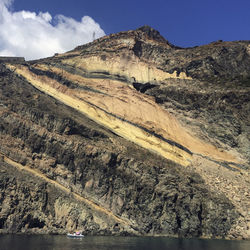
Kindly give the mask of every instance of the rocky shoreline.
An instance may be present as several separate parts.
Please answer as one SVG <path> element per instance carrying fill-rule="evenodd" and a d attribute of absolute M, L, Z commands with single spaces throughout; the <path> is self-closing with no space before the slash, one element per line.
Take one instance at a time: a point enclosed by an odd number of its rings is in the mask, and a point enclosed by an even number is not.
<path fill-rule="evenodd" d="M 170 44 L 155 31 L 146 27 L 134 31 L 124 32 L 106 37 L 62 55 L 36 61 L 13 64 L 0 63 L 0 234 L 10 233 L 45 234 L 64 234 L 70 231 L 79 230 L 85 235 L 124 235 L 246 239 L 250 239 L 249 188 L 249 92 L 246 69 L 250 63 L 247 42 L 235 42 L 212 44 L 194 49 L 181 49 Z M 239 67 L 230 72 L 231 62 L 226 61 L 239 50 L 245 60 L 237 61 Z M 92 104 L 87 111 L 78 106 L 88 102 Z M 223 46 L 227 51 L 220 55 Z M 37 88 L 38 84 L 43 84 L 43 89 Z M 213 60 L 207 58 L 207 53 L 212 56 Z M 234 80 L 229 80 L 230 73 Z M 212 75 L 218 70 L 217 76 Z"/>

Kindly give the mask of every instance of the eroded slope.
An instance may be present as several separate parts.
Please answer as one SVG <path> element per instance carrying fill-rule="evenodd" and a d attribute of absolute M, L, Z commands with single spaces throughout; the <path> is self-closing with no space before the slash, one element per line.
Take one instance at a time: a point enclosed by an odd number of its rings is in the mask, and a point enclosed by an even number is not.
<path fill-rule="evenodd" d="M 43 222 L 40 232 L 63 232 L 76 228 L 90 232 L 94 226 L 93 233 L 163 234 L 186 236 L 249 237 L 249 215 L 247 211 L 249 205 L 248 148 L 249 91 L 247 87 L 249 56 L 248 42 L 230 43 L 218 43 L 198 48 L 184 49 L 173 46 L 151 28 L 144 27 L 135 31 L 124 32 L 99 39 L 91 44 L 81 46 L 70 52 L 50 58 L 22 64 L 1 66 L 1 138 L 2 144 L 0 150 L 2 157 L 3 174 L 7 172 L 6 165 L 11 166 L 24 178 L 30 174 L 50 185 L 54 183 L 56 193 L 63 191 L 66 196 L 71 192 L 72 203 L 82 201 L 88 208 L 89 214 L 94 213 L 88 222 L 81 216 L 68 223 L 56 219 L 51 225 L 42 213 L 38 215 L 30 210 L 31 217 Z M 9 232 L 17 219 L 21 225 L 13 231 L 35 231 L 26 220 L 24 223 L 17 209 L 8 209 L 2 213 L 2 229 Z M 17 199 L 20 204 L 24 201 L 9 195 L 8 185 L 15 180 L 3 177 L 1 187 L 3 195 L 1 201 Z M 66 217 L 71 218 L 76 205 L 53 198 L 52 204 L 60 204 L 64 209 Z M 237 69 L 227 70 L 232 63 L 227 60 L 239 50 L 244 59 L 237 61 Z M 242 143 L 234 146 L 230 142 L 239 138 L 234 133 L 239 130 Z M 235 108 L 227 104 L 232 92 L 234 97 Z M 46 213 L 54 213 L 52 208 L 44 204 Z M 223 46 L 227 46 L 227 52 L 221 55 L 220 51 Z M 19 178 L 13 185 L 22 185 Z M 213 119 L 218 119 L 220 123 L 212 123 Z M 231 74 L 233 80 L 228 80 Z"/>
<path fill-rule="evenodd" d="M 225 196 L 210 192 L 205 186 L 203 180 L 192 171 L 145 150 L 111 133 L 74 110 L 51 98 L 34 88 L 25 80 L 2 68 L 1 89 L 1 143 L 0 147 L 1 155 L 1 179 L 0 183 L 1 193 L 1 232 L 21 232 L 64 233 L 68 231 L 77 229 L 82 230 L 87 234 L 151 234 L 193 236 L 226 236 L 239 215 L 231 203 Z"/>

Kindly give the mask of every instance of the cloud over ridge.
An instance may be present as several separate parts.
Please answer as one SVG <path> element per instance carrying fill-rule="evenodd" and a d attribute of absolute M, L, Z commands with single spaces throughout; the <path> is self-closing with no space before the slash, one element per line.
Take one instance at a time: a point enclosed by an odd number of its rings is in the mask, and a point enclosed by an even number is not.
<path fill-rule="evenodd" d="M 24 11 L 12 12 L 9 9 L 13 1 L 11 0 L 0 0 L 0 56 L 23 56 L 28 60 L 41 58 L 51 56 L 55 53 L 62 53 L 72 49 L 78 45 L 79 45 L 93 41 L 93 33 L 95 38 L 105 35 L 104 31 L 101 29 L 99 24 L 94 21 L 91 17 L 87 16 L 82 17 L 80 23 L 72 18 L 60 15 L 53 17 L 47 12 L 42 12 L 38 13 L 22 10 Z"/>

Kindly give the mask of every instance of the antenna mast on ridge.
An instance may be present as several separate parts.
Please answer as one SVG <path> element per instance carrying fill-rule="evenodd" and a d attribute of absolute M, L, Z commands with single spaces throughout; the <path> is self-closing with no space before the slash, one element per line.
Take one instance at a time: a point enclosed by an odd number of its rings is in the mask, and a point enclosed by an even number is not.
<path fill-rule="evenodd" d="M 95 39 L 95 35 L 96 35 L 94 31 L 93 34 L 93 38 L 92 36 L 94 42 Z"/>

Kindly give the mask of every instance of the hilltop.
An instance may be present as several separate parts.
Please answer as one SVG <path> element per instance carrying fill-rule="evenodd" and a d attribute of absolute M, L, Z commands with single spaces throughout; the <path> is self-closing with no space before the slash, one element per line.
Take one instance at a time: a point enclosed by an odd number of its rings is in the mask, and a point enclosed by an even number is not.
<path fill-rule="evenodd" d="M 47 233 L 65 233 L 71 230 L 82 230 L 84 234 L 151 235 L 164 235 L 194 237 L 250 238 L 249 225 L 249 180 L 250 144 L 249 140 L 250 108 L 250 41 L 225 42 L 218 41 L 199 47 L 181 48 L 172 44 L 150 27 L 144 26 L 138 29 L 106 36 L 68 52 L 44 59 L 26 62 L 0 62 L 0 136 L 1 140 L 0 151 L 1 156 L 0 165 L 0 232 Z"/>

